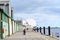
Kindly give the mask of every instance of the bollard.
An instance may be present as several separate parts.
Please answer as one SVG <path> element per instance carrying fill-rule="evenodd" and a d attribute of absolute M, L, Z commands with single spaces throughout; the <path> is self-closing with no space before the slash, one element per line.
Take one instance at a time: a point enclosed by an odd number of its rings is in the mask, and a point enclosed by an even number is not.
<path fill-rule="evenodd" d="M 41 32 L 41 26 L 40 28 L 40 34 Z"/>
<path fill-rule="evenodd" d="M 37 33 L 39 29 L 37 26 Z"/>
<path fill-rule="evenodd" d="M 54 38 L 54 33 L 52 31 L 52 38 Z"/>
<path fill-rule="evenodd" d="M 50 26 L 48 26 L 48 34 L 50 37 Z"/>
<path fill-rule="evenodd" d="M 52 31 L 52 40 L 54 40 L 54 33 Z"/>
<path fill-rule="evenodd" d="M 43 27 L 43 34 L 45 34 L 45 27 Z"/>

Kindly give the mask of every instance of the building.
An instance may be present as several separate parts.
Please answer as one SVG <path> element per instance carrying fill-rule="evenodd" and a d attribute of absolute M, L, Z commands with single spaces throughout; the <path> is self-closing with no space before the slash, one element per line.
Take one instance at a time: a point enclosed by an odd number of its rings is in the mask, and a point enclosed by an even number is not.
<path fill-rule="evenodd" d="M 0 37 L 1 39 L 6 38 L 6 37 L 11 35 L 17 32 L 17 30 L 18 32 L 21 26 L 21 23 L 18 22 L 13 19 L 13 8 L 11 6 L 10 0 L 0 0 Z"/>
<path fill-rule="evenodd" d="M 11 16 L 11 5 L 10 0 L 0 0 L 0 8 L 4 9 L 5 12 Z"/>

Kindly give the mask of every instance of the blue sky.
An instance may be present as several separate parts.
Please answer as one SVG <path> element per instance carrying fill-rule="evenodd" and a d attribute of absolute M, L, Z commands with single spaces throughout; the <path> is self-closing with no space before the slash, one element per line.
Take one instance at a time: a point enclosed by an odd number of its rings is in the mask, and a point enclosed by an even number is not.
<path fill-rule="evenodd" d="M 36 20 L 37 25 L 43 27 L 44 26 L 48 27 L 46 26 L 56 27 L 60 27 L 60 0 L 11 0 L 12 7 L 14 7 L 14 19 L 18 19 L 18 20 L 22 19 L 25 20 L 29 18 L 31 18 L 35 20 Z"/>

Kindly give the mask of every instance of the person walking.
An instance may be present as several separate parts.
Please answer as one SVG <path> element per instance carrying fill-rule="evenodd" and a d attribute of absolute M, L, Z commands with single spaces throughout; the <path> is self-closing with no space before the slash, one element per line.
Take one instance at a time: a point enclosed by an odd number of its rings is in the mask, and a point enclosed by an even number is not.
<path fill-rule="evenodd" d="M 26 34 L 26 30 L 24 28 L 23 33 L 25 36 Z"/>
<path fill-rule="evenodd" d="M 24 27 L 23 30 L 23 35 L 26 35 L 26 27 Z"/>

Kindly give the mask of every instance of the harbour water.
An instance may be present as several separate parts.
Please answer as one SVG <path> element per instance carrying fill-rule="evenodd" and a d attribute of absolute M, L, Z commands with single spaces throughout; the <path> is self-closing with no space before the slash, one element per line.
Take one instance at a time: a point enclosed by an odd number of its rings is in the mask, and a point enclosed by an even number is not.
<path fill-rule="evenodd" d="M 52 28 L 50 29 L 51 35 L 50 35 L 51 37 L 53 32 L 53 36 L 56 38 L 60 38 L 60 28 Z M 45 29 L 45 35 L 48 35 L 48 29 Z M 42 32 L 43 34 L 43 30 L 42 28 Z"/>

